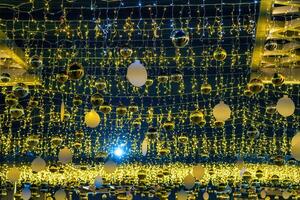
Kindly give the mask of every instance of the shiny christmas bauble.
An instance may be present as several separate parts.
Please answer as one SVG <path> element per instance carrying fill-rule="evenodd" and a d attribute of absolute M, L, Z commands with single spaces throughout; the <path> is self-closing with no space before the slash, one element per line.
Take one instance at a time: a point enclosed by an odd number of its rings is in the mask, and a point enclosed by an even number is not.
<path fill-rule="evenodd" d="M 212 89 L 212 86 L 211 85 L 207 83 L 203 83 L 201 86 L 200 91 L 201 89 L 201 93 L 206 95 L 211 93 Z"/>
<path fill-rule="evenodd" d="M 99 109 L 101 113 L 102 112 L 104 114 L 109 114 L 111 112 L 112 108 L 107 102 L 104 102 L 100 107 Z"/>
<path fill-rule="evenodd" d="M 190 120 L 193 124 L 197 124 L 201 123 L 204 119 L 204 114 L 199 110 L 195 110 L 197 111 L 193 111 L 190 115 Z"/>
<path fill-rule="evenodd" d="M 277 86 L 281 86 L 283 84 L 285 79 L 283 75 L 279 73 L 275 73 L 272 78 L 272 81 L 273 85 Z"/>
<path fill-rule="evenodd" d="M 0 80 L 2 83 L 6 83 L 10 81 L 11 79 L 11 77 L 9 73 L 2 73 L 0 76 Z"/>
<path fill-rule="evenodd" d="M 60 83 L 65 83 L 68 79 L 69 78 L 66 72 L 61 72 L 57 74 L 56 75 L 56 80 Z"/>
<path fill-rule="evenodd" d="M 213 56 L 216 61 L 224 61 L 226 59 L 227 55 L 227 54 L 226 50 L 221 47 L 219 47 L 214 51 Z"/>
<path fill-rule="evenodd" d="M 249 83 L 248 86 L 250 91 L 254 93 L 255 94 L 257 94 L 263 91 L 264 87 L 263 81 L 261 79 L 257 78 L 253 78 Z"/>
<path fill-rule="evenodd" d="M 26 97 L 29 93 L 29 88 L 26 84 L 22 83 L 18 83 L 14 86 L 13 87 L 13 93 L 14 93 L 16 97 L 21 98 L 22 98 Z"/>
<path fill-rule="evenodd" d="M 9 93 L 11 94 L 7 94 L 5 98 L 5 104 L 10 107 L 18 104 L 18 99 L 14 93 Z"/>
<path fill-rule="evenodd" d="M 98 90 L 102 91 L 100 90 L 105 90 L 107 86 L 107 83 L 103 80 L 98 80 L 95 82 L 95 86 Z"/>
<path fill-rule="evenodd" d="M 166 131 L 170 131 L 174 130 L 175 126 L 175 123 L 173 121 L 169 120 L 167 121 L 163 124 L 163 126 Z"/>
<path fill-rule="evenodd" d="M 84 75 L 84 69 L 82 65 L 78 63 L 74 62 L 76 63 L 72 63 L 68 66 L 67 71 L 68 77 L 72 80 L 77 80 L 81 79 Z"/>
<path fill-rule="evenodd" d="M 116 108 L 116 112 L 118 116 L 123 116 L 127 113 L 127 109 L 126 106 L 125 106 L 121 104 L 122 105 L 120 105 Z"/>
<path fill-rule="evenodd" d="M 185 31 L 181 30 L 175 30 L 177 31 L 173 31 L 172 35 L 171 33 L 171 38 L 173 45 L 177 48 L 183 48 L 188 44 L 190 39 L 188 34 Z"/>
<path fill-rule="evenodd" d="M 102 95 L 97 93 L 92 95 L 90 100 L 92 105 L 93 106 L 95 107 L 100 106 L 104 103 L 104 99 Z"/>
<path fill-rule="evenodd" d="M 15 120 L 16 119 L 22 116 L 23 114 L 24 116 L 24 110 L 22 106 L 18 104 L 19 105 L 15 105 L 10 108 L 10 112 L 11 118 L 12 116 Z"/>
<path fill-rule="evenodd" d="M 131 57 L 131 56 L 133 52 L 134 51 L 130 48 L 128 47 L 124 47 L 120 49 L 120 54 L 123 58 L 127 59 L 127 58 Z"/>

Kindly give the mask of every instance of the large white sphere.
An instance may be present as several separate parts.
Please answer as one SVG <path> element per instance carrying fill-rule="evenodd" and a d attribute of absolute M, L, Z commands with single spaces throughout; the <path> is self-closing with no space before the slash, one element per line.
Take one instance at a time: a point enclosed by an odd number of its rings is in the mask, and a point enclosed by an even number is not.
<path fill-rule="evenodd" d="M 204 192 L 203 194 L 203 198 L 204 200 L 208 200 L 209 198 L 209 193 L 208 192 Z"/>
<path fill-rule="evenodd" d="M 199 165 L 195 166 L 194 165 L 193 172 L 194 177 L 198 180 L 200 179 L 204 176 L 205 172 L 205 168 L 204 170 L 203 166 Z"/>
<path fill-rule="evenodd" d="M 298 131 L 293 137 L 291 142 L 291 146 L 294 146 L 295 144 L 300 142 L 300 131 Z"/>
<path fill-rule="evenodd" d="M 279 99 L 277 103 L 276 108 L 279 114 L 283 116 L 283 117 L 287 117 L 293 115 L 293 114 L 295 110 L 295 105 L 292 99 L 291 99 L 286 95 L 285 95 L 280 99 Z"/>
<path fill-rule="evenodd" d="M 148 140 L 146 139 L 144 139 L 142 143 L 142 155 L 145 156 L 146 156 L 148 149 Z"/>
<path fill-rule="evenodd" d="M 103 184 L 103 180 L 101 176 L 97 176 L 94 181 L 94 184 L 96 188 L 100 188 Z"/>
<path fill-rule="evenodd" d="M 88 127 L 92 128 L 96 128 L 100 123 L 100 117 L 98 113 L 94 110 L 89 111 L 91 112 L 86 113 L 85 118 L 85 123 Z"/>
<path fill-rule="evenodd" d="M 107 161 L 104 165 L 104 171 L 107 173 L 111 173 L 115 172 L 116 168 L 117 170 L 117 165 L 114 161 L 111 160 Z"/>
<path fill-rule="evenodd" d="M 220 103 L 215 106 L 213 110 L 213 114 L 216 120 L 219 121 L 223 122 L 229 119 L 231 115 L 231 110 L 229 106 L 222 101 Z"/>
<path fill-rule="evenodd" d="M 39 172 L 45 169 L 46 168 L 46 164 L 45 160 L 40 157 L 35 158 L 32 162 L 31 165 L 31 167 L 33 172 Z"/>
<path fill-rule="evenodd" d="M 66 198 L 66 194 L 64 190 L 63 189 L 59 189 L 61 190 L 56 191 L 54 195 L 55 199 L 56 200 L 65 200 Z"/>
<path fill-rule="evenodd" d="M 177 195 L 177 199 L 180 200 L 187 200 L 188 196 L 188 193 L 186 191 L 182 190 L 178 192 Z"/>
<path fill-rule="evenodd" d="M 136 87 L 140 87 L 144 85 L 146 85 L 145 84 L 147 80 L 147 71 L 145 67 L 137 60 L 128 67 L 127 72 L 127 76 L 126 76 L 128 80 L 132 85 Z"/>
<path fill-rule="evenodd" d="M 299 161 L 300 161 L 300 141 L 295 141 L 295 142 L 291 147 L 291 154 L 293 157 L 294 158 Z"/>
<path fill-rule="evenodd" d="M 60 161 L 64 164 L 66 164 L 72 161 L 72 154 L 71 150 L 66 147 L 62 149 L 61 149 L 58 155 L 59 161 Z"/>
<path fill-rule="evenodd" d="M 21 198 L 24 200 L 29 200 L 31 197 L 31 192 L 29 188 L 23 188 L 21 194 Z"/>
<path fill-rule="evenodd" d="M 20 174 L 20 172 L 18 168 L 14 167 L 10 169 L 7 173 L 7 177 L 8 181 L 12 182 L 13 183 L 17 182 L 19 180 L 21 172 Z"/>

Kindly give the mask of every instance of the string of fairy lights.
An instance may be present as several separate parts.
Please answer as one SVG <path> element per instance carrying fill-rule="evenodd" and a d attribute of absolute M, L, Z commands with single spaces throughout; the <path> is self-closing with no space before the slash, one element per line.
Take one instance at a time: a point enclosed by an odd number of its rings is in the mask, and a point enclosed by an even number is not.
<path fill-rule="evenodd" d="M 235 166 L 223 163 L 234 162 L 239 158 L 255 163 L 247 167 L 253 173 L 261 166 L 266 172 L 265 183 L 276 178 L 269 169 L 269 163 L 279 165 L 286 162 L 288 170 L 278 172 L 281 185 L 291 169 L 295 175 L 299 171 L 296 159 L 291 156 L 291 139 L 299 127 L 299 85 L 284 84 L 284 77 L 280 76 L 274 77 L 273 84 L 264 85 L 259 78 L 250 80 L 251 68 L 251 57 L 255 40 L 255 30 L 259 9 L 259 1 L 206 1 L 196 2 L 189 0 L 184 3 L 173 0 L 161 2 L 150 1 L 102 3 L 100 7 L 96 1 L 85 2 L 73 1 L 43 1 L 31 0 L 26 3 L 18 5 L 0 4 L 0 11 L 4 8 L 9 13 L 8 17 L 0 15 L 0 30 L 8 36 L 8 42 L 13 41 L 24 50 L 26 61 L 29 65 L 28 73 L 38 75 L 41 85 L 30 86 L 20 83 L 12 87 L 0 87 L 2 100 L 0 107 L 4 111 L 0 116 L 0 154 L 4 161 L 15 166 L 27 165 L 39 155 L 49 163 L 47 170 L 37 175 L 26 166 L 22 167 L 22 177 L 19 182 L 32 181 L 39 185 L 42 180 L 53 175 L 52 184 L 64 185 L 60 181 L 72 182 L 77 171 L 70 165 L 60 165 L 66 161 L 85 166 L 91 170 L 88 175 L 94 178 L 97 174 L 92 166 L 99 163 L 99 174 L 102 169 L 101 163 L 111 159 L 126 163 L 153 163 L 139 176 L 150 173 L 146 183 L 180 183 L 189 173 L 180 171 L 193 165 L 169 164 L 168 171 L 173 170 L 179 177 L 159 177 L 159 172 L 151 169 L 167 163 L 184 162 L 182 163 L 215 162 L 217 164 L 209 164 L 204 168 L 224 167 L 218 175 L 227 181 L 229 171 Z M 137 178 L 135 172 L 141 171 L 144 165 L 138 164 L 133 169 L 129 164 L 121 166 L 120 173 L 105 175 L 109 183 L 114 184 L 124 181 L 124 174 Z M 10 82 L 10 74 L 0 70 L 1 82 Z M 8 165 L 4 165 L 0 177 L 4 177 L 9 170 Z M 288 106 L 289 110 L 279 109 L 281 101 Z M 210 174 L 205 175 L 206 187 L 211 179 Z M 289 182 L 298 183 L 297 175 Z M 63 179 L 57 178 L 60 173 L 65 175 Z M 7 61 L 2 59 L 0 64 L 4 66 Z M 142 180 L 135 179 L 133 182 L 138 183 Z M 84 175 L 85 181 L 92 182 Z M 88 170 L 80 169 L 82 174 Z M 213 179 L 219 184 L 218 177 Z"/>

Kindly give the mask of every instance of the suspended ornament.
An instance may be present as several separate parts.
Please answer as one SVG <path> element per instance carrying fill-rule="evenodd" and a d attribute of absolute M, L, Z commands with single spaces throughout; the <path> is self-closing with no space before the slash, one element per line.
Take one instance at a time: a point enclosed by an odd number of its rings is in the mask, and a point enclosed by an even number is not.
<path fill-rule="evenodd" d="M 186 144 L 187 144 L 189 140 L 187 136 L 179 136 L 178 138 L 178 142 L 185 145 Z"/>
<path fill-rule="evenodd" d="M 216 120 L 214 121 L 214 125 L 216 128 L 220 128 L 224 127 L 225 123 L 225 121 L 221 121 Z"/>
<path fill-rule="evenodd" d="M 247 132 L 247 136 L 250 138 L 254 138 L 255 139 L 259 138 L 260 134 L 259 130 L 254 126 L 250 126 L 250 128 L 248 128 Z"/>
<path fill-rule="evenodd" d="M 62 101 L 60 109 L 60 121 L 63 122 L 64 121 L 65 113 L 65 105 L 63 101 Z"/>
<path fill-rule="evenodd" d="M 94 181 L 94 184 L 95 188 L 99 189 L 103 184 L 103 180 L 101 176 L 97 176 Z"/>
<path fill-rule="evenodd" d="M 118 116 L 123 116 L 127 113 L 127 109 L 126 106 L 125 106 L 121 104 L 116 108 L 116 112 Z"/>
<path fill-rule="evenodd" d="M 37 55 L 35 55 L 31 57 L 30 60 L 30 71 L 33 72 L 34 72 L 41 67 L 43 63 L 41 58 Z"/>
<path fill-rule="evenodd" d="M 149 87 L 152 85 L 153 85 L 153 80 L 151 79 L 147 79 L 145 84 L 148 88 Z"/>
<path fill-rule="evenodd" d="M 251 97 L 254 93 L 250 90 L 249 85 L 247 85 L 244 91 L 244 95 L 248 97 Z"/>
<path fill-rule="evenodd" d="M 200 110 L 197 110 L 193 111 L 190 115 L 190 121 L 194 124 L 198 124 L 196 125 L 203 124 L 203 121 L 205 121 L 204 116 L 204 115 Z"/>
<path fill-rule="evenodd" d="M 94 110 L 89 111 L 91 112 L 86 113 L 85 118 L 85 123 L 88 127 L 92 128 L 96 128 L 100 123 L 100 117 L 96 111 Z"/>
<path fill-rule="evenodd" d="M 178 200 L 187 200 L 188 198 L 188 193 L 186 191 L 182 190 L 180 191 L 176 194 Z"/>
<path fill-rule="evenodd" d="M 62 145 L 60 144 L 64 141 L 63 140 L 62 138 L 58 136 L 54 136 L 51 140 L 52 145 L 56 147 L 57 146 Z"/>
<path fill-rule="evenodd" d="M 268 107 L 267 105 L 266 112 L 267 113 L 271 115 L 275 114 L 276 112 L 276 105 L 269 105 Z"/>
<path fill-rule="evenodd" d="M 129 66 L 127 70 L 127 76 L 126 74 L 127 79 L 133 86 L 137 87 L 141 87 L 146 84 L 147 78 L 147 71 L 145 67 L 143 66 L 139 60 L 137 60 Z"/>
<path fill-rule="evenodd" d="M 157 129 L 153 127 L 149 127 L 148 131 L 147 131 L 146 135 L 149 140 L 156 140 L 158 138 L 158 134 Z"/>
<path fill-rule="evenodd" d="M 39 102 L 37 98 L 33 97 L 31 97 L 29 102 L 28 105 L 29 106 L 32 108 L 36 108 L 39 104 Z"/>
<path fill-rule="evenodd" d="M 107 85 L 107 83 L 103 80 L 99 80 L 95 82 L 95 87 L 99 90 L 101 91 L 106 89 Z"/>
<path fill-rule="evenodd" d="M 133 50 L 131 48 L 127 47 L 124 47 L 120 49 L 120 55 L 124 58 L 126 59 L 132 56 Z"/>
<path fill-rule="evenodd" d="M 58 166 L 55 164 L 51 164 L 49 167 L 49 171 L 52 173 L 54 173 L 58 171 Z"/>
<path fill-rule="evenodd" d="M 212 86 L 211 85 L 207 83 L 203 83 L 201 86 L 200 91 L 201 89 L 201 93 L 206 95 L 211 93 L 212 89 Z"/>
<path fill-rule="evenodd" d="M 108 153 L 107 152 L 99 151 L 101 152 L 96 152 L 95 157 L 95 158 L 104 160 L 108 157 Z"/>
<path fill-rule="evenodd" d="M 292 157 L 298 161 L 300 161 L 300 142 L 299 140 L 295 140 L 294 138 L 294 140 L 291 147 L 291 153 Z"/>
<path fill-rule="evenodd" d="M 205 168 L 204 170 L 203 166 L 199 165 L 197 165 L 193 167 L 193 174 L 196 179 L 199 180 L 203 177 L 205 173 Z"/>
<path fill-rule="evenodd" d="M 291 141 L 291 146 L 293 146 L 297 144 L 300 144 L 300 131 L 298 131 L 293 137 Z"/>
<path fill-rule="evenodd" d="M 283 199 L 289 199 L 291 197 L 291 193 L 289 191 L 285 190 L 282 192 L 282 195 Z"/>
<path fill-rule="evenodd" d="M 21 172 L 20 172 L 18 168 L 14 167 L 12 168 L 10 168 L 7 173 L 7 180 L 12 183 L 15 183 L 19 180 Z"/>
<path fill-rule="evenodd" d="M 145 138 L 142 143 L 141 147 L 142 151 L 142 155 L 145 156 L 146 156 L 148 149 L 148 140 L 149 139 Z"/>
<path fill-rule="evenodd" d="M 18 103 L 18 99 L 15 94 L 11 93 L 9 94 L 7 94 L 5 98 L 5 104 L 10 107 L 13 106 L 17 105 Z"/>
<path fill-rule="evenodd" d="M 267 196 L 267 192 L 264 190 L 263 189 L 260 193 L 260 197 L 263 199 L 265 199 Z"/>
<path fill-rule="evenodd" d="M 295 105 L 292 99 L 291 99 L 286 95 L 285 95 L 280 99 L 279 99 L 277 103 L 276 108 L 279 114 L 283 116 L 284 117 L 288 117 L 292 115 L 293 115 L 293 114 L 295 110 Z"/>
<path fill-rule="evenodd" d="M 107 102 L 104 102 L 100 107 L 99 109 L 101 113 L 102 112 L 104 114 L 109 114 L 111 112 L 112 108 Z"/>
<path fill-rule="evenodd" d="M 81 79 L 84 75 L 84 69 L 82 65 L 78 63 L 75 62 L 75 63 L 70 64 L 67 69 L 67 73 L 68 77 L 72 80 L 77 80 Z"/>
<path fill-rule="evenodd" d="M 272 83 L 276 86 L 281 86 L 284 82 L 285 79 L 283 75 L 279 73 L 275 73 L 272 78 Z"/>
<path fill-rule="evenodd" d="M 73 145 L 75 149 L 78 149 L 82 147 L 82 145 L 80 141 L 75 141 Z"/>
<path fill-rule="evenodd" d="M 276 50 L 278 46 L 278 43 L 276 41 L 272 40 L 267 40 L 264 47 L 266 49 L 264 50 L 272 51 Z"/>
<path fill-rule="evenodd" d="M 225 60 L 227 56 L 227 52 L 221 47 L 219 47 L 214 51 L 213 56 L 216 61 L 223 61 Z"/>
<path fill-rule="evenodd" d="M 131 113 L 135 113 L 138 112 L 139 108 L 137 105 L 133 104 L 132 104 L 128 107 L 128 111 Z"/>
<path fill-rule="evenodd" d="M 40 141 L 39 137 L 36 135 L 30 135 L 32 136 L 28 136 L 26 142 L 29 148 L 32 149 L 37 146 Z"/>
<path fill-rule="evenodd" d="M 66 147 L 62 149 L 61 149 L 58 155 L 58 158 L 61 163 L 66 164 L 71 162 L 72 160 L 72 154 L 71 150 Z"/>
<path fill-rule="evenodd" d="M 173 44 L 176 48 L 183 48 L 188 44 L 190 39 L 188 34 L 182 30 L 175 30 L 177 31 L 173 31 L 171 35 L 171 39 Z"/>
<path fill-rule="evenodd" d="M 183 79 L 183 75 L 179 73 L 171 75 L 171 81 L 177 83 L 181 82 Z"/>
<path fill-rule="evenodd" d="M 78 130 L 75 134 L 75 137 L 78 139 L 82 139 L 84 137 L 84 133 L 81 129 L 79 132 Z"/>
<path fill-rule="evenodd" d="M 139 180 L 142 181 L 140 180 L 145 180 L 147 176 L 146 171 L 142 169 L 143 170 L 139 170 L 137 174 Z"/>
<path fill-rule="evenodd" d="M 215 117 L 216 121 L 219 121 L 224 122 L 230 118 L 231 114 L 231 110 L 229 106 L 222 101 L 220 101 L 220 103 L 216 105 L 213 109 L 213 116 Z"/>
<path fill-rule="evenodd" d="M 142 123 L 142 119 L 140 118 L 136 118 L 132 123 L 133 127 L 138 128 L 140 127 Z"/>
<path fill-rule="evenodd" d="M 251 92 L 254 92 L 252 93 L 257 94 L 263 91 L 264 87 L 263 81 L 262 80 L 257 78 L 253 78 L 249 83 L 248 86 Z"/>
<path fill-rule="evenodd" d="M 283 166 L 285 162 L 285 160 L 283 156 L 279 155 L 275 156 L 272 158 L 274 164 L 278 166 Z"/>
<path fill-rule="evenodd" d="M 6 73 L 2 73 L 0 76 L 0 80 L 2 83 L 6 83 L 10 81 L 11 79 L 11 78 L 10 74 Z"/>
<path fill-rule="evenodd" d="M 34 159 L 31 164 L 31 168 L 33 172 L 38 172 L 42 171 L 46 169 L 46 164 L 45 160 L 40 157 L 38 157 Z"/>
<path fill-rule="evenodd" d="M 162 156 L 167 156 L 170 152 L 170 150 L 166 148 L 163 148 L 159 149 L 159 155 Z"/>
<path fill-rule="evenodd" d="M 30 188 L 26 187 L 24 189 L 23 187 L 21 194 L 21 198 L 24 200 L 29 200 L 31 197 L 31 193 Z"/>
<path fill-rule="evenodd" d="M 175 123 L 173 121 L 169 120 L 167 120 L 163 125 L 163 126 L 166 131 L 170 131 L 174 130 L 175 127 Z"/>
<path fill-rule="evenodd" d="M 73 101 L 73 105 L 76 106 L 80 106 L 82 104 L 82 100 L 81 97 L 76 95 L 75 97 L 74 95 Z"/>
<path fill-rule="evenodd" d="M 117 167 L 117 165 L 114 161 L 110 160 L 108 161 L 104 164 L 104 170 L 105 172 L 111 174 L 109 173 L 114 173 L 116 171 Z"/>
<path fill-rule="evenodd" d="M 56 80 L 61 83 L 65 83 L 68 79 L 69 77 L 66 72 L 63 72 L 56 74 Z"/>
<path fill-rule="evenodd" d="M 21 98 L 22 98 L 26 97 L 29 93 L 29 89 L 27 85 L 23 83 L 18 83 L 14 86 L 13 87 L 13 93 L 14 93 L 16 97 Z"/>
<path fill-rule="evenodd" d="M 64 190 L 63 189 L 59 189 L 61 190 L 56 191 L 54 195 L 55 200 L 66 200 L 66 194 Z"/>
<path fill-rule="evenodd" d="M 161 75 L 157 77 L 158 83 L 163 84 L 168 82 L 169 77 L 166 75 Z"/>
<path fill-rule="evenodd" d="M 24 111 L 23 107 L 19 104 L 17 105 L 15 105 L 10 108 L 10 114 L 14 119 L 18 119 L 19 118 L 23 115 L 24 115 Z"/>
<path fill-rule="evenodd" d="M 208 200 L 209 198 L 209 193 L 206 191 L 205 191 L 202 196 L 203 196 L 203 198 L 204 200 Z"/>
<path fill-rule="evenodd" d="M 91 97 L 91 101 L 90 99 L 92 106 L 96 107 L 100 106 L 104 103 L 104 99 L 102 95 L 97 93 L 95 95 L 94 93 Z"/>

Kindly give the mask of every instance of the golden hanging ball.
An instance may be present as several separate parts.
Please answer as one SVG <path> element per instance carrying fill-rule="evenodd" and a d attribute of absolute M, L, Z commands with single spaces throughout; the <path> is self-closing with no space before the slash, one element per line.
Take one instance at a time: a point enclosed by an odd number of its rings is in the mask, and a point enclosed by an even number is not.
<path fill-rule="evenodd" d="M 26 139 L 26 143 L 30 149 L 32 149 L 38 145 L 40 141 L 39 137 L 36 135 L 32 135 L 30 136 Z"/>
<path fill-rule="evenodd" d="M 263 81 L 261 79 L 257 78 L 253 78 L 249 83 L 248 85 L 250 90 L 251 91 L 255 94 L 257 94 L 263 91 L 264 87 Z"/>
<path fill-rule="evenodd" d="M 154 84 L 152 83 L 155 82 L 151 79 L 147 79 L 145 85 L 147 86 L 145 87 L 149 87 Z"/>
<path fill-rule="evenodd" d="M 226 59 L 227 55 L 227 54 L 226 50 L 221 47 L 219 47 L 214 51 L 213 56 L 216 61 L 224 61 Z"/>
<path fill-rule="evenodd" d="M 10 108 L 10 112 L 11 118 L 12 116 L 15 120 L 16 119 L 22 116 L 23 114 L 24 116 L 24 111 L 23 107 L 19 104 L 17 105 L 15 105 Z"/>
<path fill-rule="evenodd" d="M 249 85 L 247 85 L 244 91 L 244 95 L 248 97 L 254 96 L 253 95 L 254 93 L 250 90 Z"/>
<path fill-rule="evenodd" d="M 82 139 L 84 136 L 84 132 L 81 130 L 80 130 L 75 133 L 75 137 L 78 139 Z"/>
<path fill-rule="evenodd" d="M 97 80 L 95 83 L 95 87 L 98 89 L 96 90 L 100 90 L 101 91 L 106 89 L 107 85 L 107 83 L 103 80 Z"/>
<path fill-rule="evenodd" d="M 9 94 L 7 94 L 5 98 L 5 104 L 10 107 L 13 106 L 17 105 L 18 103 L 18 99 L 15 94 L 11 93 Z"/>
<path fill-rule="evenodd" d="M 214 122 L 214 126 L 217 128 L 219 128 L 224 127 L 225 123 L 224 121 L 219 121 L 215 120 Z"/>
<path fill-rule="evenodd" d="M 52 145 L 56 147 L 57 146 L 62 145 L 60 144 L 64 141 L 63 140 L 62 138 L 58 136 L 54 136 L 53 138 L 52 136 L 51 143 Z"/>
<path fill-rule="evenodd" d="M 142 123 L 142 119 L 141 118 L 137 118 L 132 122 L 132 126 L 136 128 L 139 128 L 140 127 Z"/>
<path fill-rule="evenodd" d="M 177 83 L 181 82 L 183 79 L 183 75 L 179 73 L 171 75 L 171 81 Z"/>
<path fill-rule="evenodd" d="M 91 112 L 86 113 L 85 118 L 85 123 L 88 127 L 92 128 L 96 128 L 100 123 L 100 117 L 96 111 L 94 110 L 89 111 Z"/>
<path fill-rule="evenodd" d="M 105 172 L 110 174 L 115 172 L 117 168 L 117 165 L 114 161 L 110 160 L 108 161 L 104 164 L 104 168 L 103 169 Z"/>
<path fill-rule="evenodd" d="M 116 108 L 116 112 L 118 116 L 123 116 L 127 113 L 127 109 L 126 106 L 125 106 L 121 104 Z"/>
<path fill-rule="evenodd" d="M 158 138 L 158 134 L 157 129 L 153 127 L 149 127 L 147 132 L 146 135 L 149 140 L 156 140 Z"/>
<path fill-rule="evenodd" d="M 212 86 L 211 85 L 207 83 L 203 83 L 201 86 L 200 91 L 201 89 L 201 93 L 206 95 L 211 93 L 212 89 Z"/>
<path fill-rule="evenodd" d="M 170 131 L 174 130 L 175 127 L 175 123 L 173 121 L 169 120 L 167 120 L 163 125 L 163 126 L 166 131 Z"/>
<path fill-rule="evenodd" d="M 161 75 L 157 77 L 158 82 L 161 83 L 167 83 L 169 78 L 167 75 Z"/>
<path fill-rule="evenodd" d="M 132 56 L 133 50 L 131 48 L 127 47 L 124 47 L 120 49 L 120 55 L 124 58 L 126 59 Z"/>
<path fill-rule="evenodd" d="M 15 167 L 14 167 L 10 169 L 9 169 L 7 173 L 7 178 L 9 182 L 13 183 L 17 182 L 20 178 L 21 173 L 19 169 Z"/>
<path fill-rule="evenodd" d="M 193 111 L 190 115 L 190 121 L 194 124 L 200 124 L 204 119 L 204 115 L 200 110 L 197 110 Z"/>
<path fill-rule="evenodd" d="M 184 187 L 189 190 L 193 188 L 195 184 L 195 178 L 190 174 L 189 174 L 184 178 L 183 183 Z"/>
<path fill-rule="evenodd" d="M 179 136 L 178 138 L 178 142 L 185 145 L 186 144 L 188 143 L 189 139 L 187 136 Z"/>
<path fill-rule="evenodd" d="M 64 148 L 59 151 L 58 158 L 61 163 L 66 164 L 72 161 L 72 154 L 71 150 L 66 147 Z"/>
<path fill-rule="evenodd" d="M 3 83 L 8 83 L 11 79 L 11 78 L 10 74 L 6 73 L 2 73 L 0 76 L 0 81 Z"/>
<path fill-rule="evenodd" d="M 283 75 L 279 73 L 275 73 L 272 78 L 272 83 L 276 86 L 281 86 L 284 82 L 285 79 Z"/>
<path fill-rule="evenodd" d="M 268 105 L 266 108 L 266 113 L 270 114 L 271 115 L 275 114 L 276 112 L 276 105 L 270 104 L 272 105 Z"/>
<path fill-rule="evenodd" d="M 128 107 L 128 111 L 131 113 L 135 113 L 138 112 L 139 108 L 137 105 L 133 104 L 132 104 Z"/>
<path fill-rule="evenodd" d="M 31 164 L 31 168 L 33 172 L 38 172 L 42 171 L 46 169 L 46 164 L 45 160 L 40 157 L 38 157 L 34 159 Z"/>
<path fill-rule="evenodd" d="M 104 114 L 109 114 L 111 112 L 112 108 L 107 102 L 104 102 L 100 107 L 99 109 L 101 113 L 102 112 Z"/>
<path fill-rule="evenodd" d="M 29 93 L 29 88 L 26 84 L 22 83 L 18 83 L 14 86 L 13 87 L 13 93 L 14 93 L 16 97 L 21 98 L 22 98 L 26 97 Z"/>
<path fill-rule="evenodd" d="M 90 99 L 92 106 L 96 107 L 100 106 L 104 103 L 104 99 L 102 95 L 97 93 L 95 95 L 94 93 L 91 97 L 91 101 Z"/>
<path fill-rule="evenodd" d="M 56 80 L 60 83 L 65 83 L 68 79 L 69 77 L 66 72 L 61 72 L 57 74 L 56 75 Z"/>
<path fill-rule="evenodd" d="M 68 66 L 67 71 L 68 77 L 72 80 L 77 80 L 81 79 L 84 75 L 84 69 L 82 65 L 76 62 L 74 63 L 72 63 Z"/>

